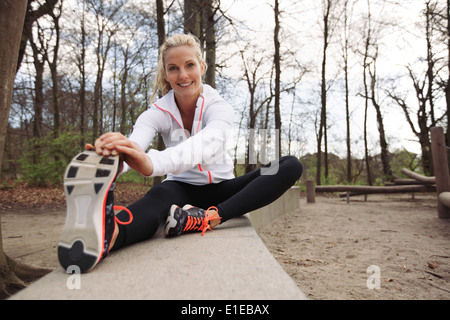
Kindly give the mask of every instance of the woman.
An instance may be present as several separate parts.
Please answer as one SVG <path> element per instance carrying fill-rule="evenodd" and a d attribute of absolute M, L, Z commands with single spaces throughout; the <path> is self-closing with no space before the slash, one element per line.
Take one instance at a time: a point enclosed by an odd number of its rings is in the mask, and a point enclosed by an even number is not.
<path fill-rule="evenodd" d="M 90 270 L 111 251 L 151 238 L 162 222 L 166 221 L 165 236 L 176 236 L 189 231 L 206 231 L 228 220 L 267 205 L 277 199 L 299 179 L 302 173 L 302 166 L 296 158 L 288 156 L 268 165 L 263 169 L 276 168 L 264 175 L 260 169 L 237 178 L 233 174 L 233 164 L 226 151 L 226 139 L 233 122 L 233 109 L 213 88 L 201 82 L 207 66 L 204 61 L 198 40 L 191 35 L 174 35 L 161 46 L 154 96 L 159 91 L 164 95 L 139 117 L 129 138 L 119 133 L 107 133 L 97 139 L 94 146 L 88 144 L 85 149 L 96 149 L 77 156 L 68 167 L 65 178 L 68 213 L 67 220 L 59 246 L 58 254 L 62 266 L 79 265 L 82 271 Z M 112 194 L 116 167 L 121 172 L 133 169 L 148 177 L 168 175 L 165 180 L 152 188 L 143 198 L 114 216 Z M 167 148 L 163 151 L 152 150 L 146 152 L 157 132 L 161 134 Z M 78 185 L 96 186 L 96 195 L 87 200 L 93 191 L 83 191 Z M 87 221 L 81 227 L 77 220 Z M 72 171 L 80 171 L 77 176 Z M 89 180 L 85 177 L 96 177 Z"/>

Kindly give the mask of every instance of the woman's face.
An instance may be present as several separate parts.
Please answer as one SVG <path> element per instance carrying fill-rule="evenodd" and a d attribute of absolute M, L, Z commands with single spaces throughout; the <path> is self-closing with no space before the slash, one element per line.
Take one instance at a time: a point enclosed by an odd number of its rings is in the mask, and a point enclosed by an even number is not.
<path fill-rule="evenodd" d="M 175 93 L 175 95 L 178 99 L 189 98 L 197 98 L 202 91 L 202 77 L 204 73 L 204 63 L 198 61 L 196 54 L 194 49 L 188 46 L 182 46 L 173 48 L 166 51 L 164 59 L 165 63 L 165 78 L 170 84 Z"/>

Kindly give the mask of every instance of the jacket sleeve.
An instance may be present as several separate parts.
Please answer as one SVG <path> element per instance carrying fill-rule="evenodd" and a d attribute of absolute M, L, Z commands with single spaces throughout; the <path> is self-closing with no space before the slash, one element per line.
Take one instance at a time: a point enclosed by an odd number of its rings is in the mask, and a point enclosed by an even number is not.
<path fill-rule="evenodd" d="M 138 118 L 129 137 L 130 140 L 136 143 L 145 151 L 148 149 L 157 133 L 160 132 L 162 123 L 165 121 L 164 117 L 158 109 L 152 107 L 141 114 Z M 124 163 L 121 173 L 127 172 L 130 168 L 128 164 Z"/>
<path fill-rule="evenodd" d="M 150 150 L 148 154 L 153 164 L 154 168 L 153 172 L 151 176 L 162 176 L 171 173 L 176 175 L 193 168 L 200 164 L 224 164 L 226 160 L 227 146 L 227 137 L 231 130 L 233 122 L 234 112 L 232 106 L 223 100 L 219 100 L 209 105 L 203 115 L 202 123 L 204 124 L 203 129 L 197 133 L 174 147 L 167 148 L 163 151 L 154 150 Z M 181 135 L 175 131 L 172 134 L 172 139 L 178 139 Z M 198 125 L 194 122 L 194 126 Z"/>

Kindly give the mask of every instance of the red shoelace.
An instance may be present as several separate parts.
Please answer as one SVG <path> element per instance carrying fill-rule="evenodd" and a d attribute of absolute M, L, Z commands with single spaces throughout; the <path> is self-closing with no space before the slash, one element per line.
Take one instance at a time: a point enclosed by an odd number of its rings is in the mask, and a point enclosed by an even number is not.
<path fill-rule="evenodd" d="M 217 208 L 212 206 L 206 210 L 204 218 L 189 216 L 188 217 L 186 225 L 183 231 L 187 231 L 198 230 L 202 231 L 202 237 L 207 230 L 211 230 L 212 232 L 212 229 L 210 225 L 210 221 L 215 220 L 220 220 L 221 218 L 218 213 L 218 209 Z"/>
<path fill-rule="evenodd" d="M 113 206 L 113 209 L 116 210 L 122 210 L 126 211 L 129 215 L 129 220 L 125 222 L 120 221 L 115 215 L 115 221 L 119 224 L 123 225 L 127 225 L 131 223 L 133 220 L 133 216 L 130 210 L 127 208 L 120 206 Z"/>

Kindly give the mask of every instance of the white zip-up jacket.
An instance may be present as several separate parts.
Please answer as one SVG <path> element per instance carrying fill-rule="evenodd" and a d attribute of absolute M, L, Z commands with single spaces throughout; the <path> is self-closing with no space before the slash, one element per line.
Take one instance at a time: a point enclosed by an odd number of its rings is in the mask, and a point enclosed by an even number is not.
<path fill-rule="evenodd" d="M 144 150 L 148 149 L 157 133 L 161 134 L 166 146 L 166 150 L 160 151 L 152 149 L 147 152 L 153 164 L 153 172 L 151 176 L 167 176 L 166 180 L 174 180 L 197 185 L 216 183 L 234 178 L 233 169 L 233 162 L 227 152 L 227 136 L 231 131 L 234 114 L 232 106 L 223 99 L 216 90 L 208 85 L 203 85 L 203 92 L 198 99 L 191 133 L 184 129 L 180 112 L 176 104 L 173 90 L 155 102 L 151 108 L 141 114 L 136 121 L 129 139 L 135 142 Z M 124 165 L 124 173 L 129 167 Z"/>

